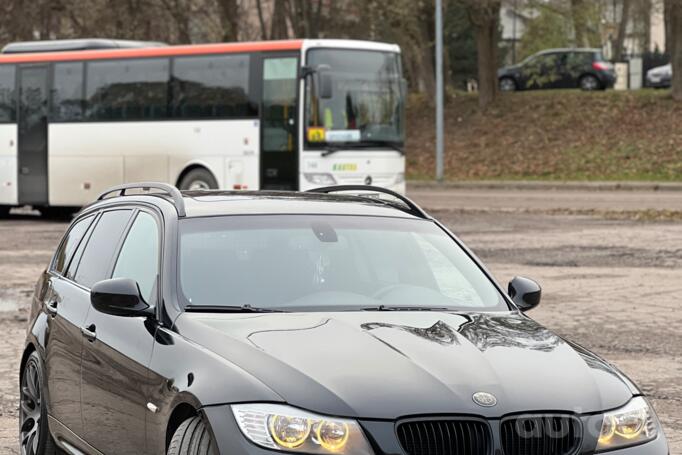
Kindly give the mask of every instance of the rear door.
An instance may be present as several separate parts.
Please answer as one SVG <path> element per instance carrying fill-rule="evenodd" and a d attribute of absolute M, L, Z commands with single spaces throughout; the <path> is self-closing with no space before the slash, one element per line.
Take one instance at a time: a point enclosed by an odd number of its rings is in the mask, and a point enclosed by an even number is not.
<path fill-rule="evenodd" d="M 94 221 L 96 215 L 90 215 L 75 222 L 64 238 L 56 254 L 50 269 L 49 288 L 42 303 L 45 312 L 49 336 L 45 341 L 45 357 L 47 384 L 50 399 L 49 408 L 50 417 L 59 424 L 51 423 L 52 431 L 68 440 L 71 433 L 80 434 L 82 430 L 82 422 L 80 409 L 81 355 L 82 339 L 80 328 L 84 322 L 90 306 L 88 293 L 75 283 L 72 279 L 80 255 L 87 240 L 87 233 Z M 59 423 L 68 431 L 60 431 Z"/>
<path fill-rule="evenodd" d="M 47 120 L 48 106 L 48 65 L 30 65 L 19 67 L 18 142 L 18 204 L 28 204 L 40 206 L 48 204 L 48 124 Z"/>
<path fill-rule="evenodd" d="M 299 57 L 297 53 L 264 54 L 261 61 L 261 128 L 261 189 L 292 190 L 298 189 L 298 101 L 299 80 L 298 75 Z"/>

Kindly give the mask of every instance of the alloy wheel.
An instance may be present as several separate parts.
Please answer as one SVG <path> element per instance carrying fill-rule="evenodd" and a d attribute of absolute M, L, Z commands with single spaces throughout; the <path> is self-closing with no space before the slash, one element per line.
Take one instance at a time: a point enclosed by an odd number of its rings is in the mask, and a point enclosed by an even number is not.
<path fill-rule="evenodd" d="M 508 92 L 515 91 L 516 89 L 516 84 L 513 79 L 508 78 L 504 78 L 500 80 L 500 90 L 504 92 Z"/>
<path fill-rule="evenodd" d="M 596 90 L 599 88 L 599 83 L 597 79 L 595 77 L 591 76 L 586 76 L 581 79 L 581 80 L 580 84 L 582 89 L 587 91 L 591 91 Z"/>
<path fill-rule="evenodd" d="M 20 403 L 20 431 L 21 451 L 22 455 L 34 455 L 38 453 L 38 447 L 41 435 L 40 431 L 42 412 L 42 401 L 39 376 L 40 371 L 34 359 L 29 359 L 24 371 L 23 377 L 21 382 Z"/>

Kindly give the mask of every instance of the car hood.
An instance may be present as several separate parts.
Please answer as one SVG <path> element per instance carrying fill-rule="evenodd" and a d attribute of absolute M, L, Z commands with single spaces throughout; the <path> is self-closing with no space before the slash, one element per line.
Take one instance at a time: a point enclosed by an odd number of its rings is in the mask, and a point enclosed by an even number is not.
<path fill-rule="evenodd" d="M 661 66 L 650 69 L 647 73 L 647 75 L 657 75 L 661 76 L 670 75 L 672 74 L 672 66 L 673 65 L 669 64 L 667 65 Z"/>
<path fill-rule="evenodd" d="M 526 316 L 517 313 L 461 314 L 438 312 L 386 312 L 227 314 L 185 313 L 177 321 L 177 331 L 258 378 L 290 404 L 321 413 L 352 417 L 394 419 L 403 416 L 421 414 L 476 414 L 488 417 L 498 417 L 512 412 L 545 411 L 595 412 L 618 407 L 626 403 L 636 391 L 627 378 L 593 354 L 564 340 Z M 497 406 L 485 408 L 475 404 L 471 397 L 477 392 L 491 392 L 497 399 Z"/>
<path fill-rule="evenodd" d="M 498 77 L 502 75 L 513 74 L 518 73 L 521 69 L 521 65 L 512 65 L 510 66 L 509 66 L 498 69 Z"/>

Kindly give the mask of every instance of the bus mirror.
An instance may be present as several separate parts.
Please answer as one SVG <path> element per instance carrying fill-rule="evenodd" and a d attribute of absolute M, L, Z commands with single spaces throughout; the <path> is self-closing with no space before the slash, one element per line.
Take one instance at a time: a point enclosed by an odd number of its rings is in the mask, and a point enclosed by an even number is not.
<path fill-rule="evenodd" d="M 333 96 L 333 82 L 331 74 L 322 71 L 319 75 L 319 97 L 322 99 L 331 99 Z"/>

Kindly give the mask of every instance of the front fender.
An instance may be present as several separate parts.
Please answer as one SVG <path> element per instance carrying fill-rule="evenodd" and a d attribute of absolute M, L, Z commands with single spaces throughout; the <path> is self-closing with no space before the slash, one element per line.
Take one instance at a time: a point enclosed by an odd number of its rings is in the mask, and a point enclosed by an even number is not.
<path fill-rule="evenodd" d="M 157 330 L 154 350 L 150 364 L 150 379 L 147 385 L 150 400 L 148 404 L 147 435 L 151 453 L 165 453 L 165 431 L 172 412 L 179 404 L 187 403 L 197 410 L 227 404 L 243 402 L 285 402 L 280 396 L 260 381 L 236 365 L 169 329 L 161 327 Z"/>

